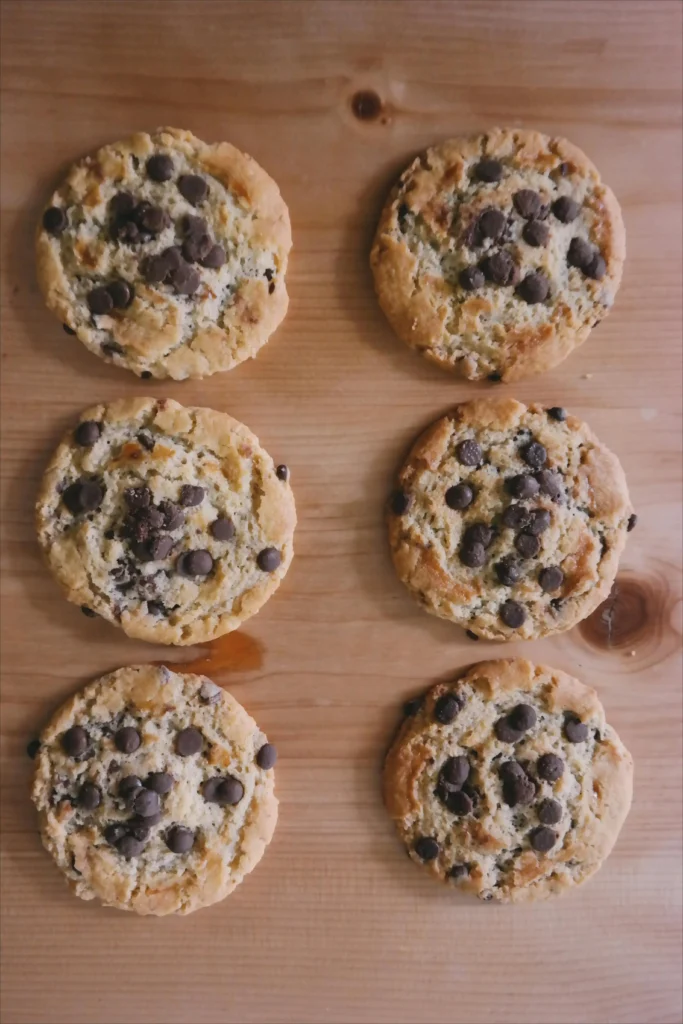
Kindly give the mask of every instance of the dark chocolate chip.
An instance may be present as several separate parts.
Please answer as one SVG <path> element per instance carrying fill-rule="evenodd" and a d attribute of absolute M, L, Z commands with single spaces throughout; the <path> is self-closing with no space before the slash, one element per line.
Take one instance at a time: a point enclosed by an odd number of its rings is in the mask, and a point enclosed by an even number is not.
<path fill-rule="evenodd" d="M 146 830 L 145 836 L 149 834 L 151 827 L 160 823 L 163 818 L 163 813 L 160 811 L 145 816 L 135 815 L 131 818 L 129 824 L 130 830 L 137 834 L 142 827 Z"/>
<path fill-rule="evenodd" d="M 450 724 L 455 718 L 462 708 L 463 704 L 462 700 L 455 694 L 448 693 L 439 697 L 434 706 L 434 716 L 436 720 L 442 724 Z"/>
<path fill-rule="evenodd" d="M 445 496 L 445 500 L 448 507 L 454 510 L 462 510 L 468 507 L 474 501 L 474 491 L 468 484 L 460 483 L 447 489 Z"/>
<path fill-rule="evenodd" d="M 536 474 L 536 479 L 540 487 L 541 492 L 556 500 L 562 496 L 563 492 L 562 480 L 559 474 L 548 469 L 544 469 Z"/>
<path fill-rule="evenodd" d="M 510 777 L 527 777 L 525 769 L 519 761 L 511 760 L 501 764 L 498 769 L 499 776 L 504 779 Z"/>
<path fill-rule="evenodd" d="M 474 803 L 469 794 L 462 789 L 451 792 L 447 792 L 445 798 L 444 802 L 451 813 L 460 816 L 464 816 L 470 813 L 473 809 Z"/>
<path fill-rule="evenodd" d="M 521 474 L 509 479 L 507 483 L 508 488 L 513 495 L 519 499 L 526 499 L 537 495 L 540 489 L 538 481 L 532 476 L 527 474 Z"/>
<path fill-rule="evenodd" d="M 102 431 L 101 423 L 91 420 L 81 422 L 74 432 L 74 438 L 77 444 L 84 447 L 90 447 L 96 443 L 100 436 Z"/>
<path fill-rule="evenodd" d="M 171 272 L 171 268 L 164 254 L 162 253 L 151 257 L 144 260 L 140 267 L 141 273 L 145 281 L 149 284 L 155 284 L 164 282 Z"/>
<path fill-rule="evenodd" d="M 479 444 L 470 438 L 458 443 L 455 450 L 456 456 L 460 464 L 472 467 L 479 465 L 483 458 L 483 453 Z"/>
<path fill-rule="evenodd" d="M 590 264 L 594 254 L 594 249 L 588 242 L 581 238 L 575 236 L 570 243 L 567 252 L 567 261 L 568 265 L 583 270 Z"/>
<path fill-rule="evenodd" d="M 494 536 L 494 532 L 490 527 L 483 523 L 475 523 L 468 527 L 465 532 L 463 538 L 463 545 L 468 546 L 474 544 L 480 544 L 486 548 L 491 544 Z"/>
<path fill-rule="evenodd" d="M 140 375 L 141 379 L 149 379 L 153 376 L 152 375 L 151 371 L 142 371 Z"/>
<path fill-rule="evenodd" d="M 198 289 L 201 283 L 201 279 L 198 271 L 193 267 L 184 261 L 179 266 L 170 272 L 168 279 L 170 283 L 178 294 L 189 296 L 193 295 Z"/>
<path fill-rule="evenodd" d="M 86 810 L 93 810 L 99 806 L 102 799 L 102 795 L 100 790 L 93 782 L 86 782 L 81 787 L 78 794 L 78 805 Z"/>
<path fill-rule="evenodd" d="M 126 835 L 127 831 L 126 826 L 121 823 L 112 823 L 105 828 L 103 833 L 106 840 L 110 845 L 115 845 Z"/>
<path fill-rule="evenodd" d="M 588 737 L 589 731 L 588 726 L 577 717 L 573 715 L 568 715 L 565 720 L 564 731 L 566 738 L 572 743 L 579 743 L 585 741 Z"/>
<path fill-rule="evenodd" d="M 183 244 L 182 251 L 183 257 L 190 263 L 194 263 L 199 262 L 205 258 L 211 250 L 213 245 L 211 238 L 207 232 L 203 234 L 195 234 L 188 236 Z"/>
<path fill-rule="evenodd" d="M 204 234 L 209 232 L 208 224 L 204 218 L 196 215 L 186 215 L 182 221 L 182 231 L 188 236 L 194 236 Z"/>
<path fill-rule="evenodd" d="M 188 828 L 181 826 L 174 826 L 168 833 L 165 840 L 168 847 L 173 853 L 182 854 L 189 852 L 194 845 L 195 839 L 195 835 L 193 831 Z"/>
<path fill-rule="evenodd" d="M 40 740 L 36 739 L 32 739 L 28 744 L 26 748 L 26 752 L 29 757 L 34 760 L 41 747 Z"/>
<path fill-rule="evenodd" d="M 137 435 L 137 440 L 141 446 L 148 451 L 152 451 L 155 446 L 155 440 L 149 433 L 142 432 Z"/>
<path fill-rule="evenodd" d="M 583 269 L 584 274 L 592 279 L 601 280 L 604 276 L 606 272 L 606 262 L 600 253 L 595 253 L 590 261 Z"/>
<path fill-rule="evenodd" d="M 542 205 L 542 201 L 540 195 L 536 192 L 530 189 L 524 189 L 516 192 L 513 196 L 513 204 L 518 213 L 524 218 L 528 220 L 532 220 L 537 217 Z"/>
<path fill-rule="evenodd" d="M 215 776 L 205 781 L 201 787 L 202 797 L 208 802 L 216 802 L 216 790 L 223 780 L 220 776 Z"/>
<path fill-rule="evenodd" d="M 536 724 L 537 716 L 535 709 L 531 705 L 520 703 L 509 713 L 508 718 L 510 723 L 514 729 L 522 732 L 526 732 Z"/>
<path fill-rule="evenodd" d="M 280 566 L 282 559 L 280 551 L 276 548 L 272 547 L 268 547 L 260 551 L 256 559 L 258 567 L 265 572 L 273 572 Z"/>
<path fill-rule="evenodd" d="M 486 560 L 486 552 L 484 546 L 479 543 L 474 543 L 460 549 L 459 556 L 461 562 L 466 566 L 472 568 L 476 568 L 485 564 Z"/>
<path fill-rule="evenodd" d="M 507 251 L 503 250 L 485 257 L 482 263 L 482 269 L 487 279 L 494 284 L 505 286 L 513 285 L 519 280 L 519 271 L 511 255 Z"/>
<path fill-rule="evenodd" d="M 61 740 L 61 744 L 64 751 L 69 757 L 80 757 L 88 750 L 89 744 L 89 736 L 85 729 L 80 726 L 73 726 L 64 733 Z"/>
<path fill-rule="evenodd" d="M 129 509 L 133 510 L 137 510 L 149 507 L 152 501 L 152 492 L 147 486 L 141 485 L 135 487 L 127 488 L 124 492 L 124 499 Z"/>
<path fill-rule="evenodd" d="M 123 753 L 130 754 L 137 750 L 141 744 L 141 738 L 139 733 L 133 726 L 126 726 L 117 730 L 114 739 L 117 749 Z"/>
<path fill-rule="evenodd" d="M 473 291 L 482 288 L 485 283 L 485 278 L 482 270 L 475 266 L 468 266 L 461 271 L 459 275 L 459 282 L 462 288 L 468 291 Z"/>
<path fill-rule="evenodd" d="M 484 158 L 473 168 L 474 174 L 477 179 L 482 182 L 493 183 L 501 180 L 503 173 L 503 166 L 501 162 L 497 160 L 489 158 Z"/>
<path fill-rule="evenodd" d="M 132 835 L 125 835 L 115 843 L 116 848 L 121 855 L 127 860 L 137 857 L 144 851 L 144 842 Z"/>
<path fill-rule="evenodd" d="M 541 826 L 532 830 L 529 836 L 531 846 L 535 851 L 543 853 L 550 851 L 557 841 L 557 834 L 551 829 L 545 826 Z"/>
<path fill-rule="evenodd" d="M 504 777 L 503 786 L 503 798 L 506 804 L 511 807 L 530 804 L 535 799 L 536 789 L 532 781 L 524 773 L 520 775 L 508 775 Z"/>
<path fill-rule="evenodd" d="M 94 315 L 105 315 L 113 310 L 114 302 L 107 288 L 102 285 L 93 289 L 87 296 L 87 301 L 90 312 Z"/>
<path fill-rule="evenodd" d="M 580 209 L 580 205 L 568 196 L 560 196 L 552 205 L 552 212 L 559 221 L 566 224 L 575 220 L 579 213 Z"/>
<path fill-rule="evenodd" d="M 213 244 L 205 256 L 200 261 L 202 267 L 209 269 L 218 269 L 224 265 L 226 261 L 226 254 L 224 249 L 221 245 Z M 272 281 L 269 286 L 269 294 L 275 290 L 275 285 Z"/>
<path fill-rule="evenodd" d="M 547 453 L 545 447 L 538 442 L 532 441 L 520 450 L 520 454 L 523 460 L 532 468 L 539 471 L 545 464 L 547 460 Z"/>
<path fill-rule="evenodd" d="M 68 221 L 65 211 L 57 207 L 50 207 L 44 212 L 42 222 L 45 230 L 54 236 L 59 236 L 67 226 Z"/>
<path fill-rule="evenodd" d="M 467 758 L 461 754 L 447 759 L 442 766 L 440 772 L 440 780 L 447 788 L 456 790 L 461 788 L 466 781 L 470 773 L 470 766 Z"/>
<path fill-rule="evenodd" d="M 112 282 L 107 286 L 107 290 L 111 298 L 115 308 L 124 309 L 131 305 L 135 294 L 132 286 L 127 282 L 121 279 Z"/>
<path fill-rule="evenodd" d="M 503 526 L 513 529 L 523 529 L 528 526 L 531 521 L 531 513 L 526 507 L 520 504 L 513 503 L 504 510 L 502 517 Z"/>
<path fill-rule="evenodd" d="M 557 781 L 564 774 L 564 763 L 562 759 L 553 753 L 547 753 L 539 756 L 536 766 L 536 771 L 540 778 L 546 781 L 551 782 Z"/>
<path fill-rule="evenodd" d="M 184 515 L 176 504 L 168 500 L 164 499 L 159 502 L 158 509 L 163 518 L 162 522 L 163 528 L 169 531 L 174 531 L 183 525 L 185 521 Z"/>
<path fill-rule="evenodd" d="M 199 176 L 186 174 L 179 177 L 177 184 L 179 191 L 188 202 L 195 206 L 202 202 L 206 197 L 208 193 L 208 185 L 205 179 Z"/>
<path fill-rule="evenodd" d="M 109 211 L 117 219 L 125 220 L 131 216 L 135 208 L 135 198 L 130 192 L 119 192 L 113 196 L 109 203 Z"/>
<path fill-rule="evenodd" d="M 427 862 L 434 860 L 439 854 L 440 849 L 437 841 L 430 837 L 422 836 L 415 841 L 414 850 L 417 855 L 422 861 Z"/>
<path fill-rule="evenodd" d="M 228 517 L 219 517 L 210 524 L 209 529 L 210 533 L 216 540 L 227 541 L 233 538 L 235 534 L 235 527 L 233 521 Z"/>
<path fill-rule="evenodd" d="M 66 323 L 62 325 L 64 330 L 67 335 L 75 336 L 77 332 L 73 329 L 67 324 Z"/>
<path fill-rule="evenodd" d="M 62 500 L 71 513 L 75 515 L 96 510 L 101 503 L 104 496 L 104 489 L 97 481 L 79 480 L 68 487 L 62 494 Z"/>
<path fill-rule="evenodd" d="M 529 304 L 537 304 L 545 301 L 548 296 L 550 289 L 550 284 L 546 276 L 541 271 L 532 271 L 517 285 L 517 294 Z"/>
<path fill-rule="evenodd" d="M 562 817 L 562 807 L 560 803 L 553 799 L 548 798 L 541 801 L 537 809 L 538 819 L 545 825 L 553 825 L 558 823 Z"/>
<path fill-rule="evenodd" d="M 402 491 L 397 491 L 392 494 L 390 501 L 391 512 L 392 511 L 394 515 L 402 515 L 406 513 L 412 504 L 412 496 Z"/>
<path fill-rule="evenodd" d="M 450 869 L 447 876 L 454 881 L 458 881 L 468 876 L 469 872 L 467 865 L 463 864 L 455 864 Z"/>
<path fill-rule="evenodd" d="M 483 211 L 478 218 L 477 223 L 477 231 L 481 238 L 496 240 L 500 238 L 506 226 L 506 219 L 505 215 L 501 210 L 494 208 L 490 208 Z"/>
<path fill-rule="evenodd" d="M 518 582 L 522 577 L 522 571 L 519 565 L 511 559 L 504 559 L 495 564 L 495 571 L 500 583 L 505 586 L 512 586 Z"/>
<path fill-rule="evenodd" d="M 564 581 L 564 572 L 557 566 L 552 566 L 541 569 L 539 573 L 538 580 L 542 590 L 547 593 L 551 593 L 559 589 Z"/>
<path fill-rule="evenodd" d="M 159 561 L 165 559 L 171 552 L 174 546 L 174 542 L 172 538 L 166 535 L 158 535 L 151 538 L 147 545 L 148 560 L 153 561 Z"/>
<path fill-rule="evenodd" d="M 502 382 L 502 378 L 501 374 L 493 372 L 487 375 L 487 379 L 492 382 L 498 383 Z"/>
<path fill-rule="evenodd" d="M 526 559 L 533 558 L 539 553 L 541 547 L 541 543 L 539 539 L 531 534 L 527 533 L 520 533 L 515 539 L 515 547 L 522 557 Z"/>
<path fill-rule="evenodd" d="M 513 629 L 519 628 L 523 624 L 526 619 L 526 612 L 523 606 L 513 600 L 508 600 L 501 605 L 499 611 L 499 615 L 504 624 Z"/>
<path fill-rule="evenodd" d="M 571 165 L 567 162 L 562 162 L 554 169 L 560 176 L 565 177 L 571 172 Z"/>
<path fill-rule="evenodd" d="M 627 524 L 627 532 L 631 532 L 636 526 L 638 521 L 638 517 L 635 513 L 630 515 Z"/>
<path fill-rule="evenodd" d="M 178 559 L 176 563 L 176 568 L 180 574 L 188 577 L 197 576 L 206 576 L 212 571 L 214 563 L 213 559 L 210 553 L 203 549 L 184 552 Z"/>
<path fill-rule="evenodd" d="M 222 806 L 231 806 L 239 803 L 244 795 L 244 785 L 237 779 L 229 776 L 220 781 L 215 791 L 214 801 Z"/>
<path fill-rule="evenodd" d="M 277 751 L 274 745 L 267 743 L 258 750 L 256 757 L 256 763 L 261 769 L 266 770 L 273 768 L 277 760 Z"/>
<path fill-rule="evenodd" d="M 407 717 L 413 717 L 422 707 L 424 703 L 424 696 L 420 695 L 405 702 L 403 706 L 403 714 Z"/>
<path fill-rule="evenodd" d="M 549 237 L 549 227 L 543 222 L 536 219 L 525 224 L 522 233 L 524 239 L 531 247 L 541 247 L 547 244 Z"/>
<path fill-rule="evenodd" d="M 202 749 L 203 743 L 203 738 L 202 734 L 197 728 L 190 726 L 179 731 L 176 737 L 175 747 L 178 754 L 183 757 L 191 756 L 197 753 Z"/>
<path fill-rule="evenodd" d="M 97 617 L 97 613 L 93 610 L 86 606 L 81 606 L 81 612 L 87 617 L 92 618 Z"/>
<path fill-rule="evenodd" d="M 549 417 L 559 422 L 564 422 L 567 418 L 567 411 L 562 407 L 552 407 L 547 410 Z"/>
<path fill-rule="evenodd" d="M 147 174 L 153 180 L 157 182 L 164 182 L 168 181 L 173 177 L 174 169 L 174 164 L 172 159 L 167 153 L 160 153 L 154 155 L 147 160 L 146 165 Z"/>
<path fill-rule="evenodd" d="M 481 638 L 478 635 L 471 630 L 467 629 L 469 630 L 465 630 L 467 638 L 473 641 L 477 641 Z"/>
<path fill-rule="evenodd" d="M 149 837 L 151 829 L 151 823 L 149 820 L 134 818 L 129 820 L 128 825 L 128 834 L 139 840 L 145 840 Z M 158 815 L 160 821 L 162 815 Z"/>
<path fill-rule="evenodd" d="M 290 478 L 290 473 L 289 469 L 286 465 L 282 464 L 277 466 L 275 471 L 278 479 L 286 483 Z"/>
<path fill-rule="evenodd" d="M 134 775 L 130 775 L 122 778 L 119 783 L 118 788 L 118 794 L 126 798 L 130 796 L 134 791 L 142 787 L 142 783 L 139 777 Z"/>
<path fill-rule="evenodd" d="M 205 496 L 205 489 L 199 486 L 189 485 L 182 485 L 180 492 L 180 504 L 185 507 L 193 507 L 201 504 Z"/>

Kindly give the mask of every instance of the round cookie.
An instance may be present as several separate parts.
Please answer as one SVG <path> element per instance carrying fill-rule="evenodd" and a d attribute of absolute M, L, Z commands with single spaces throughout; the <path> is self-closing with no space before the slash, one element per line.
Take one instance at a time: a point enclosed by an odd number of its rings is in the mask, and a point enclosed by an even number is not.
<path fill-rule="evenodd" d="M 627 815 L 632 799 L 633 761 L 614 730 L 605 721 L 604 710 L 593 690 L 563 672 L 518 659 L 486 662 L 473 666 L 458 681 L 436 685 L 421 699 L 408 702 L 405 720 L 387 756 L 383 781 L 385 802 L 412 859 L 428 867 L 434 877 L 487 900 L 518 902 L 543 899 L 582 883 L 596 872 L 610 852 Z"/>
<path fill-rule="evenodd" d="M 37 534 L 50 568 L 65 590 L 69 600 L 121 627 L 128 635 L 149 641 L 184 645 L 209 640 L 235 629 L 258 610 L 278 587 L 291 562 L 296 515 L 287 466 L 276 467 L 250 430 L 224 413 L 202 408 L 186 408 L 172 400 L 143 398 L 122 400 L 87 409 L 59 445 L 44 475 L 37 506 Z"/>
<path fill-rule="evenodd" d="M 618 202 L 583 152 L 566 140 L 523 129 L 495 129 L 484 135 L 450 140 L 423 153 L 405 170 L 385 205 L 370 256 L 379 303 L 399 338 L 438 364 L 469 379 L 513 380 L 554 367 L 582 342 L 612 306 L 620 283 L 625 255 L 625 231 Z"/>
<path fill-rule="evenodd" d="M 106 146 L 74 166 L 45 209 L 37 233 L 37 277 L 49 308 L 95 355 L 144 377 L 199 378 L 233 367 L 256 354 L 284 318 L 289 303 L 284 279 L 292 240 L 288 210 L 274 181 L 254 160 L 227 143 L 208 145 L 186 131 L 165 128 Z"/>
<path fill-rule="evenodd" d="M 609 595 L 628 530 L 635 524 L 624 474 L 618 459 L 599 441 L 587 426 L 558 407 L 526 406 L 512 399 L 472 401 L 461 405 L 429 427 L 416 441 L 399 476 L 398 489 L 390 499 L 388 512 L 390 545 L 397 573 L 428 612 L 453 621 L 481 637 L 494 640 L 533 639 L 566 630 L 585 618 Z"/>
<path fill-rule="evenodd" d="M 225 898 L 256 865 L 272 836 L 278 816 L 273 774 L 276 752 L 239 702 L 203 676 L 177 674 L 166 667 L 144 665 L 119 669 L 86 686 L 58 710 L 41 735 L 31 798 L 39 811 L 42 840 L 77 896 L 145 915 L 185 914 Z"/>

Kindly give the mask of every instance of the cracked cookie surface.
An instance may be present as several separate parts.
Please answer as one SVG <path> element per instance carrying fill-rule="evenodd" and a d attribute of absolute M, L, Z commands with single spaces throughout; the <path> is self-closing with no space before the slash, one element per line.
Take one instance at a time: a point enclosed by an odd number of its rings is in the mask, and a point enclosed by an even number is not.
<path fill-rule="evenodd" d="M 513 380 L 554 367 L 582 342 L 612 306 L 621 280 L 625 251 L 625 232 L 619 204 L 586 155 L 569 141 L 522 129 L 495 129 L 483 135 L 453 139 L 426 151 L 407 168 L 389 197 L 380 219 L 371 255 L 376 290 L 381 307 L 399 338 L 438 364 L 469 379 Z"/>
<path fill-rule="evenodd" d="M 173 400 L 125 399 L 88 409 L 64 438 L 45 472 L 37 505 L 37 533 L 48 564 L 69 600 L 121 627 L 128 635 L 150 641 L 184 645 L 209 640 L 239 627 L 264 604 L 284 578 L 292 558 L 296 513 L 287 467 L 276 466 L 249 429 L 226 414 L 203 408 L 185 408 Z"/>
<path fill-rule="evenodd" d="M 533 639 L 566 630 L 591 613 L 609 594 L 628 532 L 635 523 L 624 474 L 618 459 L 597 439 L 588 426 L 558 407 L 526 406 L 510 398 L 464 403 L 428 428 L 416 441 L 399 475 L 398 488 L 388 504 L 389 540 L 397 573 L 427 611 L 450 620 L 486 639 Z"/>
<path fill-rule="evenodd" d="M 77 896 L 145 915 L 185 914 L 218 901 L 228 895 L 259 862 L 276 826 L 278 803 L 274 793 L 275 749 L 237 700 L 204 677 L 177 673 L 163 667 L 144 665 L 119 669 L 86 686 L 60 708 L 41 734 L 32 793 L 39 815 L 43 842 Z"/>
<path fill-rule="evenodd" d="M 50 199 L 37 232 L 37 273 L 49 309 L 95 354 L 140 376 L 172 379 L 199 378 L 230 368 L 255 355 L 284 318 L 288 304 L 285 276 L 291 243 L 290 215 L 274 180 L 251 158 L 227 143 L 208 145 L 186 131 L 164 127 L 150 135 L 142 132 L 122 142 L 108 145 L 76 164 Z"/>
<path fill-rule="evenodd" d="M 436 878 L 487 901 L 517 902 L 547 899 L 583 882 L 596 872 L 611 851 L 630 808 L 633 784 L 633 760 L 614 730 L 608 724 L 595 691 L 561 671 L 516 659 L 476 664 L 453 683 L 440 683 L 406 706 L 406 718 L 386 758 L 383 782 L 385 803 L 413 860 L 426 866 Z"/>

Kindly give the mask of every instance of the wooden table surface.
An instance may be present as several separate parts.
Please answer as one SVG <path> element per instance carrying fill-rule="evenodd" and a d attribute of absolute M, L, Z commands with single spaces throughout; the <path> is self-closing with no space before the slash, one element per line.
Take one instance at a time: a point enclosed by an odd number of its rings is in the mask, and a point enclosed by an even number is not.
<path fill-rule="evenodd" d="M 95 1024 L 265 1022 L 679 1022 L 681 1015 L 680 385 L 681 381 L 681 5 L 676 2 L 292 2 L 24 2 L 1 2 L 3 55 L 2 288 L 4 685 L 2 690 L 3 1024 Z M 177 663 L 198 653 L 144 645 L 67 604 L 41 565 L 32 527 L 32 506 L 42 468 L 61 433 L 87 403 L 149 393 L 228 411 L 253 429 L 276 459 L 290 464 L 300 517 L 294 566 L 279 593 L 207 670 L 252 712 L 279 747 L 279 829 L 260 867 L 226 902 L 186 918 L 142 919 L 74 899 L 40 844 L 28 793 L 31 765 L 24 748 L 53 709 L 79 685 L 113 667 L 166 656 Z M 424 615 L 393 576 L 381 510 L 395 467 L 416 432 L 454 403 L 495 389 L 456 381 L 422 361 L 393 337 L 373 297 L 366 253 L 389 184 L 416 151 L 447 136 L 497 125 L 531 126 L 571 138 L 595 160 L 625 208 L 629 257 L 615 310 L 580 350 L 551 373 L 499 392 L 566 406 L 588 421 L 623 460 L 640 520 L 623 559 L 616 598 L 592 624 L 544 642 L 503 646 L 470 642 L 458 628 Z M 32 233 L 39 208 L 70 161 L 107 141 L 170 123 L 210 140 L 228 139 L 254 156 L 277 180 L 291 211 L 295 246 L 288 279 L 292 303 L 286 321 L 255 361 L 202 382 L 148 383 L 95 359 L 45 311 L 34 280 Z M 556 902 L 520 908 L 484 905 L 441 889 L 408 862 L 380 802 L 380 761 L 405 697 L 477 659 L 521 653 L 576 674 L 596 688 L 637 763 L 634 806 L 611 860 L 592 883 Z M 354 105 L 354 97 L 365 90 L 380 99 Z"/>

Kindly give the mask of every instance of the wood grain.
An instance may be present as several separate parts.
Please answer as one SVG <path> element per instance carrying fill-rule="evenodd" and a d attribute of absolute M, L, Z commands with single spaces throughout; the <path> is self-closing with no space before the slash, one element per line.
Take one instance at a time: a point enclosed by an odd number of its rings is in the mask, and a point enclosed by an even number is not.
<path fill-rule="evenodd" d="M 1 3 L 3 60 L 2 287 L 4 682 L 2 692 L 3 1019 L 6 1024 L 349 1022 L 675 1022 L 681 1019 L 680 439 L 681 325 L 681 5 L 676 2 L 328 2 L 23 2 Z M 623 460 L 640 520 L 624 558 L 619 591 L 591 625 L 552 640 L 505 648 L 566 669 L 598 687 L 609 716 L 636 757 L 636 801 L 617 848 L 597 880 L 558 903 L 529 908 L 491 907 L 446 894 L 408 863 L 379 802 L 378 768 L 403 698 L 474 660 L 504 653 L 420 612 L 393 577 L 380 513 L 393 471 L 414 434 L 451 404 L 493 387 L 453 382 L 394 339 L 374 301 L 367 263 L 368 244 L 388 185 L 415 151 L 448 135 L 485 129 L 494 124 L 532 126 L 573 139 L 593 157 L 624 206 L 628 240 L 627 273 L 614 311 L 585 346 L 554 371 L 507 392 L 567 407 L 587 420 Z M 32 505 L 42 467 L 61 432 L 88 402 L 147 392 L 226 410 L 252 427 L 275 458 L 291 465 L 300 515 L 295 565 L 276 598 L 248 625 L 241 649 L 260 656 L 217 660 L 215 674 L 258 719 L 279 746 L 280 825 L 262 866 L 225 903 L 182 920 L 138 919 L 74 900 L 40 846 L 27 793 L 30 771 L 24 748 L 51 710 L 78 685 L 110 668 L 164 655 L 67 606 L 40 564 L 32 527 Z M 207 140 L 230 139 L 274 174 L 291 209 L 294 237 L 289 318 L 254 362 L 206 381 L 152 386 L 95 359 L 46 314 L 34 282 L 31 235 L 39 207 L 69 161 L 105 142 L 165 123 L 188 128 Z"/>

